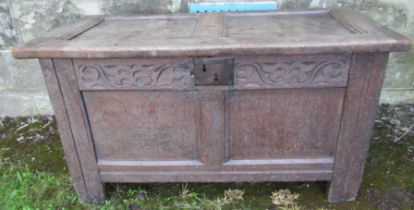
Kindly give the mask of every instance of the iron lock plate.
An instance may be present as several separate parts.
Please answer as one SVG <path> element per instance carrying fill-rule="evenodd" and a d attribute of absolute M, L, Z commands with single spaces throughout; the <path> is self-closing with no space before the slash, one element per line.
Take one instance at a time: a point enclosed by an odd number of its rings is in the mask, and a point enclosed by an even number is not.
<path fill-rule="evenodd" d="M 198 86 L 212 86 L 216 85 L 223 86 L 234 85 L 234 58 L 195 58 L 194 61 L 194 72 L 193 70 L 194 75 L 195 85 Z"/>

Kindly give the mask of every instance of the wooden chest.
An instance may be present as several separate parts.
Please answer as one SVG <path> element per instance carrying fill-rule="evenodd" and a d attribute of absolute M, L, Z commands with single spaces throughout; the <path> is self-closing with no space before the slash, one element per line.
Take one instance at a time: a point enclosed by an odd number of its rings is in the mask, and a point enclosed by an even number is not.
<path fill-rule="evenodd" d="M 92 17 L 49 33 L 45 36 L 13 49 L 14 58 L 39 58 L 58 122 L 62 142 L 72 178 L 80 199 L 101 201 L 104 197 L 104 182 L 250 182 L 273 181 L 311 181 L 324 180 L 330 182 L 328 197 L 331 202 L 350 201 L 356 198 L 362 174 L 389 52 L 409 50 L 411 44 L 408 39 L 379 25 L 367 17 L 350 11 L 338 10 L 313 10 L 285 12 L 190 14 L 117 17 Z"/>

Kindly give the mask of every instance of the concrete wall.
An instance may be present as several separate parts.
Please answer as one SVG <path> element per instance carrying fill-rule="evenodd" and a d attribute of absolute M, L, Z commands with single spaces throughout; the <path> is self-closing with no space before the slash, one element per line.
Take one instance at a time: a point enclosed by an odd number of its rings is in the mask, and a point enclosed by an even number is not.
<path fill-rule="evenodd" d="M 166 13 L 187 12 L 187 0 L 0 0 L 0 117 L 5 115 L 12 116 L 42 114 L 53 114 L 38 63 L 34 60 L 13 60 L 10 50 L 13 46 L 29 40 L 49 30 L 76 20 L 86 15 L 115 14 L 121 15 L 125 14 L 150 13 Z M 331 7 L 340 7 L 351 8 L 367 14 L 381 23 L 414 39 L 414 3 L 410 0 L 279 0 L 281 9 Z M 392 55 L 385 82 L 385 87 L 382 92 L 381 101 L 387 103 L 414 102 L 414 50 L 409 53 L 396 53 Z"/>

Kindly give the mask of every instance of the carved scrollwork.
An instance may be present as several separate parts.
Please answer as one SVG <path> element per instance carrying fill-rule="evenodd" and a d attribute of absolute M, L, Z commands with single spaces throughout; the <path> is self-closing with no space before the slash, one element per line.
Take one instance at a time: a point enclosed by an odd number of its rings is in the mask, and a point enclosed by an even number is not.
<path fill-rule="evenodd" d="M 259 62 L 254 61 L 250 62 L 241 62 L 237 63 L 235 68 L 236 74 L 236 86 L 239 87 L 249 88 L 272 87 L 308 87 L 330 87 L 328 86 L 342 87 L 346 86 L 347 76 L 348 78 L 349 60 L 333 59 L 326 60 L 320 59 L 311 60 L 289 59 L 276 59 L 276 61 L 263 60 Z"/>
<path fill-rule="evenodd" d="M 79 83 L 81 89 L 154 89 L 185 88 L 191 86 L 191 76 L 192 62 L 184 62 L 175 64 L 168 63 L 164 64 L 128 64 L 124 63 L 116 64 L 94 63 L 81 63 L 77 65 L 77 75 Z"/>

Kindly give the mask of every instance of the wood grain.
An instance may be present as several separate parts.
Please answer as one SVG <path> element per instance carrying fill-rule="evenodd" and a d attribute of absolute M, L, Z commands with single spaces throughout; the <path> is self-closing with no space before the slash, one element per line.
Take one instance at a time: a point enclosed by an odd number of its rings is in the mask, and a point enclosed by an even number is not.
<path fill-rule="evenodd" d="M 77 27 L 72 28 L 72 30 L 62 34 L 61 35 L 57 37 L 57 39 L 64 40 L 70 40 L 92 28 L 97 25 L 104 21 L 104 18 L 102 17 L 95 17 L 97 18 L 92 18 L 88 20 L 88 21 L 81 25 L 80 25 Z"/>
<path fill-rule="evenodd" d="M 197 129 L 198 135 L 198 145 L 199 157 L 202 162 L 208 166 L 210 165 L 219 166 L 223 164 L 225 160 L 225 121 L 224 98 L 224 94 L 222 90 L 206 87 L 199 91 L 198 95 L 199 111 L 200 111 L 198 125 Z"/>
<path fill-rule="evenodd" d="M 260 89 L 293 88 L 331 87 L 346 87 L 350 62 L 350 54 L 325 54 L 323 55 L 301 56 L 275 56 L 257 57 L 251 56 L 239 57 L 236 59 L 235 74 L 235 89 Z"/>
<path fill-rule="evenodd" d="M 239 169 L 235 171 L 212 171 L 214 172 L 206 171 L 187 171 L 186 173 L 182 173 L 182 171 L 177 171 L 149 172 L 151 171 L 143 172 L 112 172 L 102 171 L 101 174 L 102 180 L 106 182 L 129 182 L 131 183 L 143 180 L 139 182 L 154 182 L 158 183 L 167 182 L 238 182 L 254 182 L 281 181 L 319 181 L 330 180 L 332 175 L 331 170 L 268 170 L 252 171 L 254 170 L 244 171 Z"/>
<path fill-rule="evenodd" d="M 158 171 L 181 170 L 184 174 L 187 170 L 191 170 L 195 171 L 198 170 L 221 171 L 233 171 L 241 169 L 246 170 L 313 170 L 332 170 L 333 162 L 333 157 L 326 157 L 324 158 L 293 158 L 289 159 L 285 158 L 277 159 L 247 160 L 230 160 L 226 161 L 219 167 L 216 165 L 204 165 L 201 161 L 195 160 L 169 161 L 162 160 L 150 161 L 127 161 L 123 160 L 119 161 L 115 161 L 99 160 L 98 163 L 99 170 L 120 172 L 143 171 Z"/>
<path fill-rule="evenodd" d="M 196 142 L 196 134 L 197 96 L 194 92 L 186 91 L 179 92 L 173 91 L 166 91 L 136 92 L 122 91 L 114 92 L 101 91 L 97 92 L 84 92 L 83 94 L 90 122 L 94 140 L 97 158 L 101 160 L 192 160 L 197 158 Z"/>
<path fill-rule="evenodd" d="M 53 38 L 40 38 L 24 45 L 13 48 L 13 57 L 18 58 L 122 58 L 144 57 L 148 58 L 163 57 L 221 56 L 236 55 L 274 55 L 313 54 L 341 52 L 376 52 L 405 51 L 410 48 L 411 43 L 409 39 L 378 24 L 364 16 L 346 11 L 336 9 L 334 10 L 325 10 L 293 12 L 258 12 L 230 13 L 189 14 L 123 17 L 117 17 L 107 18 L 102 22 L 82 33 L 76 33 L 77 29 L 73 27 L 74 35 L 64 36 L 72 39 L 68 40 L 61 40 Z M 58 30 L 71 34 L 72 27 Z"/>
<path fill-rule="evenodd" d="M 196 83 L 204 83 L 208 84 L 213 80 L 212 75 L 216 72 L 220 76 L 232 78 L 229 80 L 235 82 L 234 87 L 232 82 L 220 83 L 211 83 L 215 86 L 222 85 L 231 86 L 231 89 L 273 89 L 296 88 L 337 87 L 346 87 L 347 83 L 351 54 L 345 53 L 343 54 L 333 54 L 285 56 L 266 56 L 262 57 L 248 56 L 239 56 L 234 58 L 236 63 L 233 68 L 233 65 L 225 66 L 215 65 L 215 61 L 234 60 L 225 58 L 187 59 L 110 59 L 106 60 L 98 59 L 78 59 L 74 60 L 75 70 L 79 85 L 79 90 L 193 90 Z M 201 66 L 207 67 L 208 71 L 204 73 Z M 223 91 L 230 88 L 222 87 Z M 227 72 L 226 74 L 220 73 L 220 71 Z"/>
<path fill-rule="evenodd" d="M 51 59 L 42 59 L 39 60 L 48 91 L 49 95 L 54 111 L 57 121 L 59 133 L 64 152 L 65 158 L 67 162 L 69 171 L 76 191 L 81 201 L 86 201 L 89 199 L 85 181 L 76 145 L 73 136 L 69 121 L 69 117 L 66 108 L 62 94 L 62 92 L 58 81 L 53 63 Z"/>
<path fill-rule="evenodd" d="M 104 198 L 103 187 L 97 167 L 95 153 L 90 133 L 89 123 L 88 123 L 81 94 L 77 87 L 77 82 L 72 61 L 65 59 L 54 59 L 53 61 L 63 96 L 63 98 L 76 147 L 77 152 L 79 156 L 80 162 L 84 176 L 86 187 L 88 194 L 88 200 L 93 201 L 102 201 Z"/>
<path fill-rule="evenodd" d="M 197 28 L 197 30 L 193 37 L 196 38 L 204 37 L 217 38 L 221 37 L 223 32 L 223 14 L 221 13 L 213 13 L 215 14 L 203 13 L 205 14 L 201 14 Z"/>
<path fill-rule="evenodd" d="M 243 159 L 247 160 L 262 159 L 270 159 L 296 157 L 310 158 L 319 157 L 331 157 L 335 154 L 336 139 L 339 129 L 339 124 L 341 117 L 344 89 L 340 88 L 334 88 L 330 89 L 308 89 L 244 91 L 230 93 L 228 98 L 226 98 L 228 117 L 227 121 L 229 125 L 229 149 L 228 153 L 229 159 Z"/>
<path fill-rule="evenodd" d="M 91 59 L 78 59 L 74 61 L 75 70 L 80 90 L 191 90 L 194 85 L 192 77 L 193 63 L 192 59 L 152 59 L 148 60 L 144 59 L 111 59 L 107 60 Z"/>
<path fill-rule="evenodd" d="M 349 82 L 349 87 L 346 92 L 339 136 L 335 157 L 333 178 L 330 185 L 329 192 L 329 202 L 336 202 L 351 201 L 356 199 L 363 172 L 364 164 L 367 155 L 375 117 L 382 85 L 388 60 L 388 53 L 379 53 L 375 54 L 355 54 L 352 61 Z"/>

